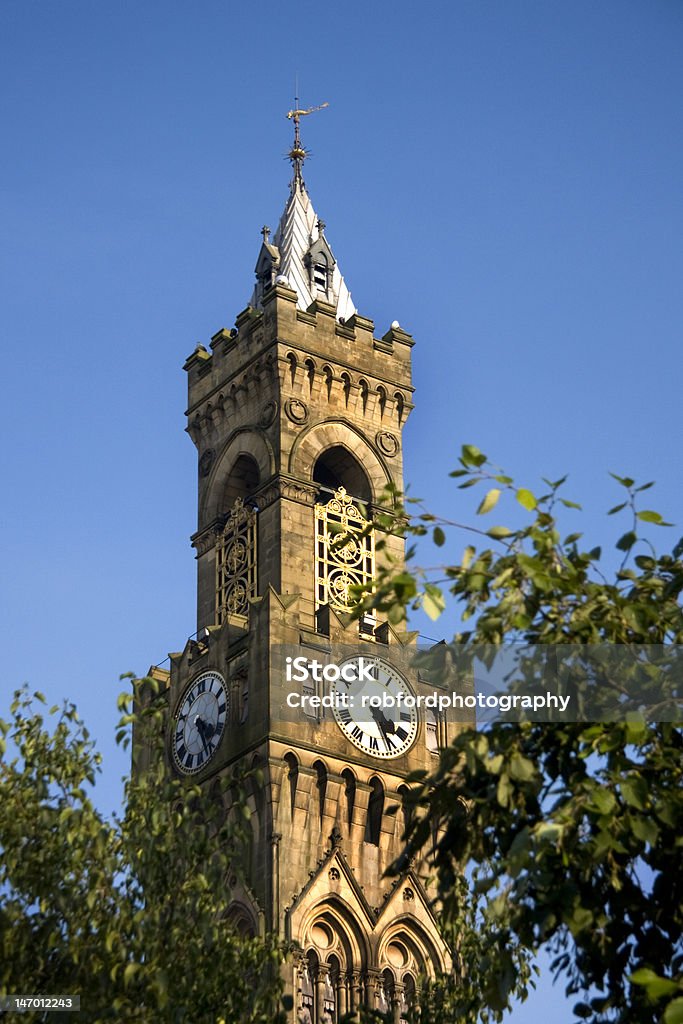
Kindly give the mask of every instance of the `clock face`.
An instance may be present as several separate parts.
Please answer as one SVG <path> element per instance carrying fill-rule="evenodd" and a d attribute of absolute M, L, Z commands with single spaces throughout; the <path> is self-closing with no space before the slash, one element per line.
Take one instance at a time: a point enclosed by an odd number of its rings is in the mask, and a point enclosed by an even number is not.
<path fill-rule="evenodd" d="M 198 676 L 190 685 L 183 696 L 175 718 L 172 742 L 173 758 L 178 769 L 185 774 L 195 773 L 201 770 L 216 753 L 226 724 L 229 702 L 226 684 L 221 675 L 214 671 L 207 671 Z"/>
<path fill-rule="evenodd" d="M 333 714 L 341 730 L 358 749 L 371 756 L 384 759 L 395 758 L 405 753 L 415 740 L 418 724 L 412 691 L 399 672 L 390 664 L 378 658 L 351 658 L 339 668 L 345 669 L 331 685 L 331 694 L 338 695 L 333 704 Z M 344 694 L 348 695 L 348 707 L 344 707 Z M 405 697 L 410 697 L 410 708 L 405 705 Z M 352 676 L 351 681 L 345 680 L 344 675 Z"/>

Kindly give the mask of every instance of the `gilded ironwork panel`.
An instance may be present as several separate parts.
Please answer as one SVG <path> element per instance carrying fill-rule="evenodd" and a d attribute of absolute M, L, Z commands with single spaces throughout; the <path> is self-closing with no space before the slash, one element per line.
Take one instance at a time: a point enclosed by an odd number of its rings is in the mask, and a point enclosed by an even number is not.
<path fill-rule="evenodd" d="M 248 600 L 257 594 L 257 514 L 255 509 L 245 506 L 242 499 L 237 498 L 219 537 L 216 552 L 216 623 L 221 624 L 231 615 L 248 615 Z"/>
<path fill-rule="evenodd" d="M 338 610 L 349 611 L 356 602 L 350 591 L 351 586 L 370 583 L 374 576 L 374 532 L 362 509 L 343 488 L 338 488 L 326 504 L 319 503 L 315 505 L 316 525 L 316 607 L 327 604 Z"/>

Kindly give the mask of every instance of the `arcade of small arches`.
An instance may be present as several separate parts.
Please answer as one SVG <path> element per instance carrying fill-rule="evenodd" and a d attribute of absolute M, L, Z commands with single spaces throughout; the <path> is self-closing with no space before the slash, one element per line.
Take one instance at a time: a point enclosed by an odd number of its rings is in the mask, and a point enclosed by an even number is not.
<path fill-rule="evenodd" d="M 332 898 L 315 907 L 309 914 L 301 936 L 301 949 L 294 959 L 294 980 L 296 996 L 297 1024 L 336 1024 L 344 1014 L 365 1006 L 392 1015 L 396 1024 L 403 1024 L 408 1010 L 415 1001 L 418 977 L 434 976 L 434 965 L 441 963 L 438 953 L 418 923 L 407 916 L 392 920 L 375 940 L 368 937 L 348 905 Z M 415 896 L 406 884 L 403 898 Z"/>
<path fill-rule="evenodd" d="M 379 846 L 383 819 L 388 807 L 392 808 L 391 814 L 399 814 L 398 826 L 401 834 L 405 831 L 411 811 L 409 786 L 401 784 L 388 802 L 385 787 L 381 779 L 376 774 L 370 774 L 365 783 L 369 788 L 365 817 L 363 841 L 371 845 Z M 358 822 L 358 815 L 353 814 L 356 810 L 358 787 L 357 775 L 348 767 L 341 769 L 339 777 L 343 784 L 339 823 L 348 835 L 353 824 Z M 310 767 L 302 769 L 315 773 L 315 788 L 317 792 L 317 816 L 322 826 L 329 776 L 328 768 L 323 759 L 317 758 Z M 296 799 L 302 765 L 296 755 L 289 750 L 284 756 L 288 794 L 292 815 L 296 804 Z"/>
<path fill-rule="evenodd" d="M 405 395 L 401 390 L 393 391 L 382 384 L 371 383 L 366 377 L 361 376 L 356 380 L 348 370 L 335 371 L 328 362 L 319 367 L 310 356 L 302 361 L 290 350 L 286 355 L 288 374 L 292 387 L 296 385 L 298 376 L 303 370 L 305 385 L 311 395 L 316 385 L 316 376 L 320 375 L 322 379 L 322 392 L 329 402 L 332 397 L 333 388 L 340 385 L 343 395 L 344 407 L 349 408 L 352 404 L 365 415 L 377 411 L 381 420 L 392 421 L 399 427 L 403 425 L 410 407 Z"/>

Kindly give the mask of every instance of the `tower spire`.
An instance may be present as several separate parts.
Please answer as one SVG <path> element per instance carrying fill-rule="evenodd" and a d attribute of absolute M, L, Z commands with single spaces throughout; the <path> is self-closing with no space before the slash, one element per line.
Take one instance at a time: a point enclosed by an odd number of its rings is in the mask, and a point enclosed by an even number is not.
<path fill-rule="evenodd" d="M 329 106 L 328 102 L 306 109 L 300 109 L 299 104 L 299 97 L 295 96 L 295 107 L 286 114 L 287 119 L 292 120 L 294 125 L 294 138 L 293 145 L 288 155 L 294 170 L 294 175 L 292 183 L 292 190 L 303 187 L 302 168 L 308 153 L 302 145 L 300 134 L 300 118 Z"/>

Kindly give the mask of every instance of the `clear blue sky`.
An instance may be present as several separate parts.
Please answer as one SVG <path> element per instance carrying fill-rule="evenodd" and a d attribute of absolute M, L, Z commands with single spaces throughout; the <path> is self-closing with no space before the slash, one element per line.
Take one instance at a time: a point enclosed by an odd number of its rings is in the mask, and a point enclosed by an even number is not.
<path fill-rule="evenodd" d="M 118 673 L 160 661 L 194 631 L 195 451 L 184 432 L 185 357 L 247 305 L 263 222 L 275 226 L 288 192 L 289 109 L 297 72 L 304 105 L 330 101 L 330 108 L 305 123 L 307 184 L 360 313 L 375 319 L 380 335 L 394 318 L 415 335 L 416 408 L 406 434 L 407 479 L 432 508 L 461 520 L 472 519 L 474 499 L 446 478 L 462 442 L 476 443 L 532 489 L 540 475 L 571 474 L 567 495 L 584 502 L 583 526 L 595 543 L 619 526 L 601 516 L 619 497 L 609 469 L 659 481 L 648 503 L 680 524 L 683 153 L 680 106 L 683 93 L 683 6 L 675 0 L 514 0 L 458 0 L 448 3 L 278 3 L 5 0 L 0 11 L 0 90 L 2 111 L 0 311 L 3 351 L 2 529 L 3 700 L 22 681 L 77 701 L 107 756 L 101 803 L 115 806 L 126 759 L 111 750 Z M 517 1024 L 572 1017 L 560 990 L 514 1012 Z"/>

